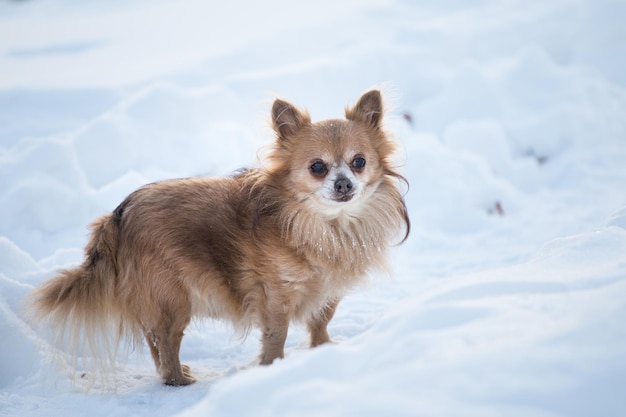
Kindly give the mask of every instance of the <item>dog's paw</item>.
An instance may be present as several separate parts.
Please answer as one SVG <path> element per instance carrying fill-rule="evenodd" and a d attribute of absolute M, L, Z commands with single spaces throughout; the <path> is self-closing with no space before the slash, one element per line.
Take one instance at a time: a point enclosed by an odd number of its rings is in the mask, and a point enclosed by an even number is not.
<path fill-rule="evenodd" d="M 181 365 L 182 375 L 168 378 L 167 377 L 164 381 L 165 384 L 171 386 L 182 386 L 189 385 L 197 381 L 197 379 L 191 375 L 191 370 L 190 366 L 186 365 Z"/>
<path fill-rule="evenodd" d="M 183 377 L 175 378 L 171 378 L 167 379 L 164 381 L 165 385 L 178 387 L 179 386 L 184 386 L 192 384 L 196 382 L 196 378 L 189 376 L 181 376 Z"/>

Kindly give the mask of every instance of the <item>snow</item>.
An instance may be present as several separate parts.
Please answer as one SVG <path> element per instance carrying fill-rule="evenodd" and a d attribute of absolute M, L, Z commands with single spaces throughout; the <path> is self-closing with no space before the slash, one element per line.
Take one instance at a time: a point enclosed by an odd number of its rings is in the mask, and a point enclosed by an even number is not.
<path fill-rule="evenodd" d="M 458 2 L 382 0 L 300 3 L 279 0 L 223 2 L 140 0 L 99 3 L 72 0 L 0 2 L 0 416 L 155 416 L 384 416 L 623 416 L 626 410 L 626 191 L 626 3 L 616 0 L 495 1 Z M 407 242 L 392 251 L 393 277 L 374 276 L 367 287 L 355 289 L 342 303 L 328 330 L 338 343 L 308 350 L 305 328 L 291 327 L 284 359 L 268 367 L 257 367 L 258 331 L 242 340 L 226 323 L 196 322 L 188 329 L 180 355 L 201 380 L 190 387 L 163 387 L 146 352 L 133 352 L 112 372 L 113 385 L 85 387 L 86 382 L 23 316 L 23 300 L 34 286 L 53 276 L 58 269 L 80 263 L 90 221 L 113 208 L 139 185 L 166 178 L 225 174 L 256 163 L 257 150 L 273 138 L 267 120 L 272 99 L 279 95 L 309 109 L 315 120 L 337 116 L 365 90 L 382 85 L 389 105 L 387 123 L 401 145 L 400 161 L 410 186 L 406 199 L 414 229 Z"/>

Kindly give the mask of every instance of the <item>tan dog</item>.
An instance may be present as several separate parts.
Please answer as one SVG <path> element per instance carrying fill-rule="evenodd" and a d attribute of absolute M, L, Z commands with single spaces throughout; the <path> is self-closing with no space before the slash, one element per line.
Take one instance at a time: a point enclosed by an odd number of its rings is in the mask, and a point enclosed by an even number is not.
<path fill-rule="evenodd" d="M 177 386 L 195 382 L 188 367 L 180 364 L 179 351 L 184 330 L 194 315 L 228 319 L 243 330 L 258 325 L 263 331 L 260 364 L 269 364 L 282 355 L 290 321 L 306 322 L 313 347 L 329 341 L 327 326 L 345 292 L 364 279 L 369 269 L 384 267 L 388 242 L 404 228 L 408 237 L 410 225 L 406 207 L 397 183 L 402 177 L 390 166 L 394 145 L 381 129 L 383 106 L 380 91 L 373 90 L 363 95 L 352 109 L 346 109 L 346 120 L 327 120 L 312 124 L 309 114 L 280 99 L 272 106 L 272 119 L 277 138 L 263 168 L 246 171 L 229 178 L 200 178 L 166 181 L 147 185 L 130 194 L 113 212 L 98 219 L 92 226 L 93 233 L 85 251 L 85 260 L 80 267 L 63 271 L 32 293 L 32 308 L 38 319 L 47 319 L 52 327 L 76 344 L 81 337 L 87 347 L 97 352 L 101 343 L 114 348 L 124 336 L 136 341 L 145 338 L 164 383 Z"/>

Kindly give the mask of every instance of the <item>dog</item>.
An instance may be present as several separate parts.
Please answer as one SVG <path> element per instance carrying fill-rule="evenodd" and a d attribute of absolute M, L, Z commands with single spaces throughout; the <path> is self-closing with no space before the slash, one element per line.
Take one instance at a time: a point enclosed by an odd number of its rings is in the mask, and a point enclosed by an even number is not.
<path fill-rule="evenodd" d="M 180 387 L 195 382 L 189 367 L 180 363 L 179 352 L 184 330 L 194 316 L 228 319 L 239 329 L 261 328 L 262 336 L 261 364 L 266 365 L 284 356 L 284 346 L 290 322 L 304 322 L 310 334 L 311 348 L 331 341 L 326 327 L 347 291 L 364 280 L 370 270 L 386 268 L 386 252 L 395 237 L 403 243 L 409 235 L 410 223 L 400 184 L 404 180 L 391 163 L 396 146 L 382 128 L 383 103 L 380 91 L 373 90 L 363 94 L 352 108 L 346 107 L 345 118 L 313 122 L 307 112 L 282 99 L 275 99 L 270 113 L 276 138 L 259 168 L 245 170 L 226 178 L 190 178 L 151 183 L 131 193 L 114 211 L 95 220 L 82 265 L 61 271 L 32 292 L 29 306 L 37 322 L 45 321 L 65 339 L 96 352 L 104 345 L 115 347 L 125 338 L 147 344 L 164 384 Z"/>

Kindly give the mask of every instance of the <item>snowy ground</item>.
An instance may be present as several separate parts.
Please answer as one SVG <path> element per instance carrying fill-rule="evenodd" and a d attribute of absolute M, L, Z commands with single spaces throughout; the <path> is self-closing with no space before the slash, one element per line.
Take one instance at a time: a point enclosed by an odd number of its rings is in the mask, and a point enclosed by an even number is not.
<path fill-rule="evenodd" d="M 0 416 L 239 416 L 623 416 L 626 412 L 626 28 L 626 2 L 616 0 L 480 1 L 322 0 L 303 5 L 281 0 L 213 2 L 35 0 L 0 2 Z M 57 269 L 80 262 L 90 220 L 113 209 L 122 198 L 141 184 L 165 178 L 225 174 L 255 162 L 257 148 L 272 139 L 267 123 L 269 104 L 277 94 L 308 108 L 315 120 L 342 116 L 342 109 L 369 87 L 384 85 L 390 104 L 388 123 L 401 143 L 404 171 L 411 185 L 407 200 L 413 225 L 411 239 L 393 251 L 394 277 L 375 277 L 369 287 L 355 290 L 342 304 L 329 330 L 339 343 L 308 351 L 303 328 L 291 329 L 285 359 L 267 368 L 253 366 L 259 347 L 257 332 L 242 341 L 223 323 L 196 323 L 189 329 L 180 354 L 201 379 L 193 386 L 175 389 L 160 384 L 147 353 L 132 354 L 116 373 L 116 392 L 95 387 L 87 393 L 40 336 L 21 319 L 22 297 Z"/>

